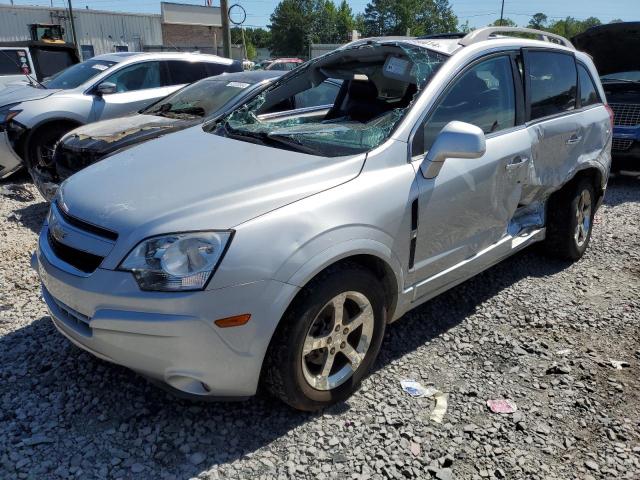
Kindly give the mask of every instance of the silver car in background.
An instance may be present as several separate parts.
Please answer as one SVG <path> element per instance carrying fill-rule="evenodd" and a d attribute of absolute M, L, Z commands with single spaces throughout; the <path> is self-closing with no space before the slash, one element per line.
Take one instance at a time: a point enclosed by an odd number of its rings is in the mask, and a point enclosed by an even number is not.
<path fill-rule="evenodd" d="M 9 175 L 20 168 L 24 162 L 30 169 L 38 165 L 47 166 L 51 163 L 54 144 L 67 132 L 81 125 L 134 113 L 188 84 L 203 78 L 227 72 L 243 71 L 240 62 L 212 55 L 185 53 L 114 53 L 98 56 L 68 68 L 42 83 L 30 85 L 10 86 L 0 91 L 0 179 Z"/>
<path fill-rule="evenodd" d="M 609 176 L 612 122 L 597 72 L 589 56 L 575 50 L 568 40 L 544 32 L 516 29 L 537 39 L 509 38 L 510 28 L 498 27 L 477 30 L 462 38 L 384 38 L 359 40 L 311 61 L 281 77 L 258 96 L 214 122 L 180 131 L 129 149 L 77 173 L 61 185 L 41 234 L 33 263 L 42 281 L 42 294 L 57 329 L 74 343 L 103 359 L 125 365 L 180 392 L 201 397 L 246 397 L 255 394 L 260 382 L 281 399 L 299 410 L 314 410 L 348 398 L 372 367 L 381 345 L 386 325 L 419 305 L 535 242 L 544 242 L 548 253 L 574 262 L 583 255 L 589 243 L 594 216 L 603 197 Z M 334 103 L 320 109 L 270 113 L 275 105 L 303 91 L 315 92 L 329 77 L 343 82 Z"/>

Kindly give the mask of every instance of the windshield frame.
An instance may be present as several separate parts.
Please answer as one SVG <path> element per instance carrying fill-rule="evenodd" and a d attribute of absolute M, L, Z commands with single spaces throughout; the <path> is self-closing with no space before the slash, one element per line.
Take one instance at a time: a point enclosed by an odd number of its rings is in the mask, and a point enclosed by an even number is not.
<path fill-rule="evenodd" d="M 404 121 L 421 97 L 424 91 L 438 72 L 451 58 L 452 54 L 426 46 L 418 45 L 410 41 L 378 39 L 364 43 L 350 44 L 309 61 L 302 63 L 299 67 L 284 74 L 261 92 L 242 102 L 227 113 L 221 116 L 214 122 L 207 123 L 208 132 L 224 136 L 221 132 L 233 113 L 249 106 L 260 94 L 267 95 L 294 77 L 301 75 L 318 62 L 334 57 L 337 59 L 350 51 L 376 46 L 383 47 L 395 47 L 404 51 L 404 54 L 410 57 L 409 51 L 418 52 L 424 52 L 442 59 L 424 83 L 418 85 L 417 91 L 407 106 L 403 107 L 393 122 L 392 126 L 381 141 L 373 146 L 363 146 L 364 149 L 342 154 L 333 154 L 321 153 L 320 156 L 334 157 L 348 155 L 365 154 L 383 146 L 394 137 L 395 132 L 403 125 Z M 332 146 L 331 142 L 311 140 L 315 145 Z M 400 109 L 396 108 L 386 113 L 389 114 Z M 379 120 L 377 117 L 369 121 Z M 352 147 L 342 146 L 346 149 Z M 301 109 L 295 109 L 294 113 Z M 266 118 L 260 115 L 260 119 Z M 234 130 L 238 129 L 231 126 Z"/>

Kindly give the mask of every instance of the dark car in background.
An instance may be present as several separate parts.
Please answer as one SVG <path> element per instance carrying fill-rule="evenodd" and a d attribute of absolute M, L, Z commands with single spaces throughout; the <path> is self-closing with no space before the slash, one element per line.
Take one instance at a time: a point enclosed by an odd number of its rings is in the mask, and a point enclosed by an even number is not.
<path fill-rule="evenodd" d="M 623 169 L 640 170 L 640 22 L 620 22 L 593 27 L 571 39 L 575 46 L 591 55 L 601 77 L 602 84 L 606 94 L 608 103 L 614 113 L 614 125 L 612 151 L 613 161 L 612 168 L 618 170 Z"/>
<path fill-rule="evenodd" d="M 73 174 L 115 152 L 175 131 L 181 130 L 203 122 L 207 119 L 234 107 L 239 102 L 261 89 L 286 72 L 257 71 L 228 73 L 203 79 L 183 88 L 130 116 L 101 121 L 80 127 L 63 136 L 56 146 L 53 156 L 53 162 L 49 168 L 40 167 L 31 172 L 35 183 L 43 196 L 48 200 L 52 198 L 61 182 Z"/>

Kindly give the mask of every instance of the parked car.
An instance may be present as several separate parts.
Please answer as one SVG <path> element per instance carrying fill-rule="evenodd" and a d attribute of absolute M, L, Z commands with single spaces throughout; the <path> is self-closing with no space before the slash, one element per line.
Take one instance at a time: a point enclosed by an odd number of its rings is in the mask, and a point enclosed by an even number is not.
<path fill-rule="evenodd" d="M 278 70 L 287 71 L 292 70 L 296 68 L 301 65 L 304 61 L 298 58 L 279 58 L 274 60 L 267 64 L 264 68 L 266 70 Z"/>
<path fill-rule="evenodd" d="M 61 185 L 41 234 L 33 266 L 39 270 L 43 295 L 56 328 L 73 342 L 96 356 L 131 368 L 182 393 L 203 397 L 245 397 L 253 395 L 260 383 L 296 409 L 314 410 L 348 398 L 371 368 L 380 348 L 386 325 L 421 304 L 535 242 L 544 242 L 548 253 L 571 261 L 581 258 L 589 243 L 595 213 L 603 198 L 609 174 L 612 122 L 591 57 L 575 50 L 568 40 L 545 32 L 501 27 L 478 29 L 461 39 L 379 38 L 352 42 L 281 77 L 257 96 L 210 123 L 180 131 L 123 151 L 74 175 Z M 315 89 L 330 77 L 344 81 L 331 107 L 264 113 L 291 96 Z M 511 32 L 535 34 L 540 40 L 507 37 Z M 578 67 L 589 74 L 578 78 Z"/>
<path fill-rule="evenodd" d="M 114 118 L 135 112 L 164 97 L 185 85 L 206 77 L 226 72 L 242 71 L 241 63 L 217 56 L 185 53 L 115 53 L 95 57 L 82 63 L 74 65 L 38 85 L 11 87 L 0 91 L 0 178 L 4 178 L 20 168 L 23 162 L 31 169 L 38 165 L 50 165 L 54 144 L 67 132 L 82 125 L 104 119 Z"/>
<path fill-rule="evenodd" d="M 34 41 L 21 41 L 19 42 L 6 42 L 0 43 L 0 91 L 10 85 L 35 84 L 44 80 L 71 66 L 80 62 L 75 46 L 68 44 L 53 44 L 48 42 Z"/>
<path fill-rule="evenodd" d="M 202 123 L 211 116 L 220 114 L 262 89 L 271 81 L 280 76 L 285 72 L 262 72 L 225 73 L 217 76 L 209 77 L 187 86 L 130 116 L 105 120 L 79 127 L 64 135 L 55 146 L 51 164 L 35 166 L 30 172 L 34 182 L 45 199 L 50 200 L 57 190 L 59 183 L 78 171 L 117 151 L 158 137 Z"/>
<path fill-rule="evenodd" d="M 620 22 L 593 27 L 573 38 L 576 47 L 590 54 L 601 76 L 601 80 L 609 103 L 614 113 L 614 124 L 612 152 L 613 156 L 613 167 L 617 169 L 626 168 L 640 171 L 640 61 L 637 53 L 640 49 L 640 22 Z"/>

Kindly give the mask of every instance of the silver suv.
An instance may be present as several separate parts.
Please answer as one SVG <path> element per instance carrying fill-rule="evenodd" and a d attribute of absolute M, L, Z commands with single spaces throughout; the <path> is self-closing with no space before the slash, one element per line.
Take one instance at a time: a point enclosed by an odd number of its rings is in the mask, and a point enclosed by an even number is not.
<path fill-rule="evenodd" d="M 589 244 L 594 214 L 604 195 L 609 173 L 612 123 L 595 67 L 588 56 L 575 50 L 567 39 L 536 31 L 522 31 L 539 39 L 510 38 L 506 28 L 479 29 L 463 38 L 382 38 L 357 41 L 299 67 L 221 119 L 165 136 L 121 152 L 74 175 L 61 186 L 41 233 L 34 267 L 39 269 L 43 295 L 57 329 L 74 343 L 101 358 L 131 368 L 180 392 L 203 397 L 245 397 L 253 395 L 261 382 L 284 401 L 298 409 L 314 410 L 344 399 L 353 392 L 370 369 L 380 349 L 386 325 L 417 306 L 535 242 L 545 242 L 548 253 L 570 260 L 580 259 Z M 313 92 L 328 78 L 343 80 L 336 100 L 326 107 L 270 113 L 279 103 L 303 91 Z"/>
<path fill-rule="evenodd" d="M 20 168 L 24 160 L 30 170 L 38 166 L 46 168 L 51 164 L 54 145 L 64 134 L 81 125 L 101 120 L 119 117 L 135 112 L 170 94 L 185 85 L 204 78 L 226 72 L 242 71 L 241 63 L 217 56 L 186 53 L 114 53 L 99 56 L 67 68 L 47 80 L 29 85 L 10 86 L 0 91 L 0 178 L 4 178 Z"/>

